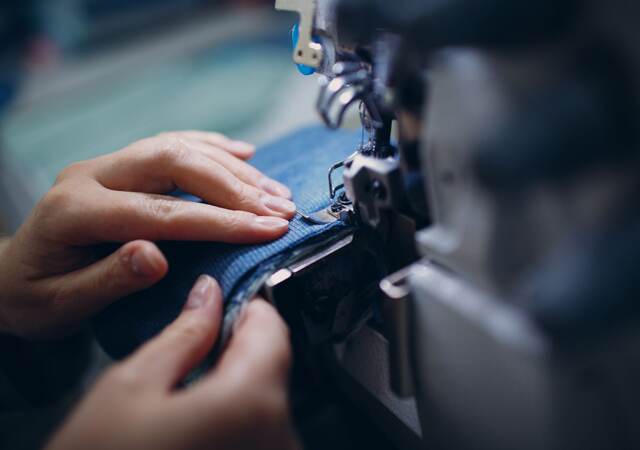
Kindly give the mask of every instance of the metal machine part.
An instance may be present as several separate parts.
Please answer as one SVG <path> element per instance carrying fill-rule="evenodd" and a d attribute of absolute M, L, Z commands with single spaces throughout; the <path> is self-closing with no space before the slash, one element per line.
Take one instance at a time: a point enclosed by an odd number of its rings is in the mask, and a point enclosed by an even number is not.
<path fill-rule="evenodd" d="M 490 295 L 436 264 L 426 262 L 415 265 L 410 276 L 413 295 L 420 300 L 413 303 L 413 340 L 420 345 L 413 348 L 418 406 L 423 429 L 428 430 L 426 440 L 436 448 L 493 449 L 619 449 L 636 448 L 638 440 L 635 410 L 639 392 L 634 388 L 639 369 L 637 354 L 640 336 L 633 326 L 621 327 L 611 334 L 578 347 L 560 346 L 522 309 Z"/>
<path fill-rule="evenodd" d="M 331 128 L 339 127 L 347 109 L 358 105 L 363 129 L 363 142 L 353 155 L 330 168 L 328 173 L 329 193 L 334 203 L 324 210 L 299 213 L 311 223 L 325 223 L 343 219 L 357 228 L 355 234 L 316 252 L 311 256 L 274 274 L 265 286 L 265 294 L 278 308 L 292 328 L 295 346 L 308 346 L 324 349 L 322 358 L 336 380 L 355 401 L 367 403 L 367 415 L 400 447 L 419 448 L 421 440 L 421 430 L 414 397 L 412 374 L 408 363 L 410 337 L 406 334 L 410 299 L 398 296 L 401 279 L 391 274 L 417 259 L 413 238 L 417 225 L 417 219 L 411 214 L 403 168 L 408 167 L 391 138 L 395 112 L 391 110 L 388 82 L 397 38 L 387 35 L 376 45 L 376 58 L 364 57 L 357 48 L 350 47 L 338 38 L 335 16 L 335 2 L 316 3 L 314 37 L 332 50 L 317 68 L 321 75 L 317 109 L 324 122 Z M 343 183 L 333 182 L 341 168 Z M 307 355 L 314 352 L 306 348 L 298 354 Z"/>
<path fill-rule="evenodd" d="M 394 430 L 390 437 L 395 444 L 404 448 L 419 448 L 421 430 L 415 400 L 406 389 L 407 372 L 403 372 L 405 365 L 396 365 L 400 371 L 390 370 L 393 355 L 388 346 L 407 343 L 405 339 L 388 338 L 390 330 L 385 329 L 381 317 L 391 314 L 399 320 L 406 320 L 403 299 L 395 298 L 395 305 L 388 305 L 377 286 L 387 270 L 382 260 L 384 253 L 364 231 L 360 230 L 337 239 L 273 274 L 264 285 L 263 296 L 277 307 L 291 328 L 298 373 L 302 372 L 301 378 L 308 379 L 319 372 L 321 379 L 325 371 L 329 372 L 337 385 L 344 389 L 347 396 L 360 405 L 366 401 L 369 418 L 386 434 L 390 425 Z M 397 386 L 403 389 L 401 393 L 391 386 Z M 399 384 L 392 384 L 390 380 L 400 380 Z"/>
<path fill-rule="evenodd" d="M 344 174 L 344 180 L 347 197 L 353 199 L 361 221 L 372 228 L 377 229 L 382 225 L 385 211 L 402 211 L 404 189 L 398 160 L 392 156 L 384 159 L 359 154 L 347 164 Z"/>
<path fill-rule="evenodd" d="M 429 97 L 422 129 L 421 154 L 433 224 L 417 233 L 416 239 L 426 263 L 416 266 L 410 277 L 413 297 L 413 365 L 422 427 L 430 426 L 426 440 L 439 447 L 504 449 L 511 448 L 637 448 L 637 420 L 630 404 L 637 396 L 637 387 L 622 374 L 637 373 L 638 327 L 634 277 L 626 267 L 640 258 L 633 232 L 638 216 L 629 200 L 638 192 L 637 51 L 627 51 L 628 42 L 639 42 L 638 32 L 632 37 L 629 16 L 638 17 L 638 8 L 618 2 L 606 5 L 586 1 L 556 3 L 578 14 L 569 22 L 564 15 L 562 33 L 551 33 L 542 40 L 537 32 L 522 41 L 512 38 L 487 45 L 479 25 L 464 47 L 429 51 Z M 612 31 L 604 16 L 625 31 Z M 461 36 L 450 36 L 452 45 Z"/>
<path fill-rule="evenodd" d="M 299 36 L 297 44 L 293 54 L 293 58 L 297 63 L 316 68 L 320 67 L 324 56 L 324 51 L 322 45 L 313 41 L 313 35 L 314 23 L 316 12 L 316 0 L 276 0 L 275 8 L 279 10 L 296 12 L 300 15 Z"/>
<path fill-rule="evenodd" d="M 301 338 L 309 341 L 313 345 L 320 345 L 345 338 L 362 324 L 372 317 L 372 305 L 377 294 L 373 286 L 383 269 L 374 262 L 380 258 L 380 253 L 377 249 L 365 246 L 366 240 L 360 235 L 349 234 L 319 248 L 311 254 L 303 257 L 274 273 L 265 283 L 263 291 L 265 298 L 271 301 L 291 323 L 300 323 Z"/>
<path fill-rule="evenodd" d="M 409 284 L 409 276 L 412 269 L 412 265 L 383 279 L 380 283 L 380 289 L 383 294 L 381 309 L 384 325 L 389 342 L 389 357 L 390 385 L 392 390 L 400 397 L 412 397 L 415 393 L 415 384 L 412 366 L 410 358 L 412 353 L 411 317 L 413 313 L 411 305 L 411 292 Z"/>
<path fill-rule="evenodd" d="M 348 220 L 357 227 L 358 243 L 347 258 L 354 258 L 365 249 L 375 249 L 375 277 L 366 279 L 371 290 L 364 303 L 334 299 L 347 311 L 356 306 L 378 312 L 362 321 L 352 321 L 347 334 L 333 334 L 332 363 L 360 386 L 385 384 L 399 398 L 415 399 L 421 431 L 402 420 L 417 441 L 435 448 L 554 449 L 637 448 L 640 442 L 636 417 L 640 314 L 636 299 L 640 292 L 635 272 L 640 260 L 639 216 L 633 202 L 639 192 L 640 137 L 637 114 L 640 108 L 639 6 L 619 0 L 604 4 L 592 0 L 492 1 L 446 0 L 442 2 L 365 0 L 318 1 L 314 32 L 332 52 L 320 67 L 321 81 L 318 110 L 328 127 L 339 127 L 346 109 L 359 104 L 365 139 L 355 155 L 342 163 L 344 191 L 337 195 L 330 170 L 330 193 L 337 203 L 309 219 Z M 392 408 L 379 389 L 367 389 L 374 401 L 399 418 L 403 413 Z M 385 375 L 372 382 L 380 360 L 385 360 Z M 394 122 L 399 132 L 397 142 L 390 139 Z M 349 210 L 343 217 L 331 208 Z M 359 281 L 351 282 L 352 293 Z"/>

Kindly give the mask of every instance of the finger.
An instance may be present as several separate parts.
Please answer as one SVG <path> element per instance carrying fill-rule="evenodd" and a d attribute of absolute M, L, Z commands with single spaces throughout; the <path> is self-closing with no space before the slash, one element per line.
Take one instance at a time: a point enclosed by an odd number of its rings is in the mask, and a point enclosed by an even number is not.
<path fill-rule="evenodd" d="M 70 322 L 78 322 L 94 315 L 116 300 L 138 291 L 149 287 L 157 282 L 166 275 L 168 268 L 168 263 L 158 248 L 153 243 L 145 241 L 135 241 L 128 243 L 111 255 L 91 265 L 70 273 L 50 279 L 50 286 L 54 293 L 56 309 Z"/>
<path fill-rule="evenodd" d="M 223 305 L 222 292 L 217 282 L 212 278 L 206 275 L 200 277 L 191 291 L 180 316 L 159 335 L 147 343 L 124 363 L 132 373 L 140 374 L 146 381 L 146 385 L 152 388 L 171 389 L 199 364 L 211 349 L 216 341 L 221 324 Z"/>
<path fill-rule="evenodd" d="M 210 205 L 186 201 L 167 196 L 160 195 L 109 191 L 105 191 L 102 195 L 103 204 L 91 204 L 85 205 L 83 212 L 73 219 L 76 230 L 84 230 L 83 234 L 89 241 L 81 244 L 103 241 L 123 242 L 138 239 L 146 239 L 154 241 L 179 240 L 224 242 L 244 244 L 264 242 L 278 238 L 288 231 L 289 223 L 286 219 L 269 216 L 259 216 L 243 211 L 234 211 Z"/>
<path fill-rule="evenodd" d="M 200 141 L 219 148 L 243 160 L 247 160 L 254 156 L 256 150 L 254 145 L 243 141 L 233 140 L 220 133 L 191 130 L 188 130 L 190 131 L 178 132 L 186 137 Z"/>
<path fill-rule="evenodd" d="M 264 300 L 257 299 L 249 303 L 239 320 L 229 344 L 211 378 L 218 380 L 222 379 L 234 383 L 249 382 L 282 385 L 286 384 L 291 361 L 291 352 L 288 328 L 274 308 Z M 209 386 L 215 389 L 216 381 L 210 383 L 204 381 L 202 386 Z"/>
<path fill-rule="evenodd" d="M 191 141 L 179 138 L 169 145 L 165 142 L 160 142 L 150 139 L 144 144 L 147 148 L 137 152 L 133 147 L 128 151 L 112 155 L 113 159 L 103 161 L 96 171 L 96 179 L 104 186 L 110 189 L 123 191 L 164 193 L 177 186 L 183 190 L 199 197 L 211 204 L 229 209 L 246 211 L 261 215 L 271 215 L 290 219 L 295 213 L 295 205 L 286 199 L 268 194 L 262 190 L 244 182 L 224 167 L 194 148 Z"/>
<path fill-rule="evenodd" d="M 252 185 L 272 195 L 289 199 L 292 197 L 291 191 L 284 185 L 268 177 L 254 167 L 239 159 L 229 153 L 222 151 L 218 148 L 201 142 L 193 141 L 191 145 L 213 160 L 220 164 L 241 180 L 248 184 Z"/>
<path fill-rule="evenodd" d="M 172 397 L 173 408 L 177 412 L 187 409 L 202 420 L 191 420 L 189 424 L 183 424 L 187 428 L 210 426 L 211 420 L 219 413 L 229 428 L 236 426 L 242 429 L 259 430 L 258 435 L 274 443 L 274 448 L 292 448 L 290 444 L 296 442 L 290 425 L 287 392 L 288 373 L 291 361 L 291 353 L 287 328 L 273 307 L 262 300 L 254 300 L 247 307 L 236 327 L 232 338 L 216 368 L 185 390 Z M 243 436 L 240 432 L 241 439 L 232 447 L 251 448 L 259 444 L 252 436 Z"/>

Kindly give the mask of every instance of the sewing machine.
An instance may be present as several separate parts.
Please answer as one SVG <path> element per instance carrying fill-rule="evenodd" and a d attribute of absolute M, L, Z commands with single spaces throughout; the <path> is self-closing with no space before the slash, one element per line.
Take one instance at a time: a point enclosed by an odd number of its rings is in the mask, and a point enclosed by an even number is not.
<path fill-rule="evenodd" d="M 318 73 L 320 82 L 317 110 L 328 127 L 339 128 L 349 108 L 359 111 L 364 141 L 351 157 L 328 169 L 328 189 L 334 202 L 327 210 L 303 213 L 312 222 L 347 220 L 357 229 L 273 275 L 263 290 L 290 323 L 299 355 L 318 355 L 336 381 L 400 448 L 546 449 L 637 448 L 640 444 L 637 414 L 640 343 L 637 298 L 640 288 L 635 271 L 640 261 L 640 231 L 634 195 L 638 193 L 639 5 L 634 2 L 474 0 L 276 0 L 276 9 L 298 12 L 300 20 L 294 29 L 294 60 L 304 74 Z"/>

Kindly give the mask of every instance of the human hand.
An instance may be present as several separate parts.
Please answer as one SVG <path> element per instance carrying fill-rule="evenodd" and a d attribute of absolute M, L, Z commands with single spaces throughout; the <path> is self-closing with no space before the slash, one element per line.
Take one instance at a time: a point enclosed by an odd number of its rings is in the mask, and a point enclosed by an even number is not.
<path fill-rule="evenodd" d="M 211 277 L 201 277 L 191 292 L 182 314 L 157 337 L 146 344 L 129 358 L 109 369 L 50 442 L 47 450 L 102 449 L 136 450 L 141 449 L 167 450 L 226 449 L 272 449 L 285 450 L 299 447 L 290 419 L 286 387 L 291 355 L 287 328 L 275 310 L 263 300 L 253 300 L 244 312 L 220 361 L 212 370 L 186 389 L 176 389 L 176 384 L 203 359 L 213 346 L 220 327 L 222 312 L 222 295 L 216 282 Z"/>
<path fill-rule="evenodd" d="M 266 176 L 242 160 L 250 157 L 254 150 L 249 144 L 232 141 L 219 134 L 191 131 L 164 134 L 137 142 L 118 152 L 72 165 L 61 173 L 52 189 L 48 192 L 16 234 L 10 240 L 0 243 L 0 331 L 28 338 L 48 338 L 69 334 L 85 319 L 96 313 L 115 300 L 152 285 L 164 277 L 168 269 L 166 260 L 152 240 L 200 240 L 236 243 L 252 243 L 275 239 L 287 232 L 289 219 L 295 214 L 295 205 L 287 199 L 291 194 L 287 188 Z M 111 256 L 98 260 L 96 244 L 105 243 L 127 243 Z M 205 199 L 208 204 L 189 202 L 164 195 L 178 188 Z"/>

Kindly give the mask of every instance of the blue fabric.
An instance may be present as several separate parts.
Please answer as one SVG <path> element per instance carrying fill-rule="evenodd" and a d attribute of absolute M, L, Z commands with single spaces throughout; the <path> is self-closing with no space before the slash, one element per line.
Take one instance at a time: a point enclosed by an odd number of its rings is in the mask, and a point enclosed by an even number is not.
<path fill-rule="evenodd" d="M 167 242 L 159 244 L 170 264 L 170 270 L 166 278 L 152 288 L 114 303 L 94 320 L 94 330 L 98 341 L 109 355 L 115 358 L 122 358 L 159 332 L 178 315 L 195 280 L 202 274 L 208 274 L 219 281 L 226 300 L 224 335 L 228 334 L 231 325 L 242 304 L 255 293 L 265 276 L 277 270 L 291 255 L 312 244 L 340 235 L 348 227 L 340 221 L 329 225 L 311 225 L 298 216 L 290 224 L 290 230 L 285 236 L 273 242 L 259 245 L 238 245 L 196 242 Z M 330 131 L 320 126 L 301 130 L 259 150 L 252 162 L 260 170 L 290 187 L 299 210 L 309 213 L 328 206 L 327 170 L 330 165 L 349 156 L 359 144 L 362 134 L 342 131 Z"/>

